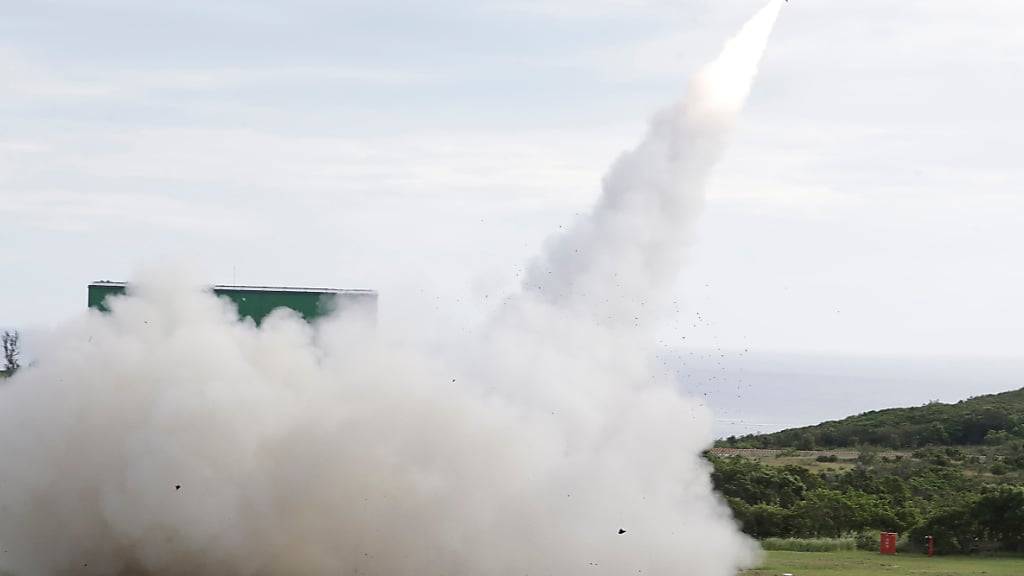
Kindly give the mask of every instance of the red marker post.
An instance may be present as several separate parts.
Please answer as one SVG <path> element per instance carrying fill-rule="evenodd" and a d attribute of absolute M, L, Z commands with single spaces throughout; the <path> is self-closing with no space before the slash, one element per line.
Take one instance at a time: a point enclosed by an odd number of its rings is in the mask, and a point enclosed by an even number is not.
<path fill-rule="evenodd" d="M 927 551 L 927 555 L 930 557 L 934 556 L 934 538 L 931 536 L 926 536 Z"/>
<path fill-rule="evenodd" d="M 887 555 L 892 555 L 896 554 L 896 549 L 897 533 L 883 532 L 880 536 L 880 554 Z"/>

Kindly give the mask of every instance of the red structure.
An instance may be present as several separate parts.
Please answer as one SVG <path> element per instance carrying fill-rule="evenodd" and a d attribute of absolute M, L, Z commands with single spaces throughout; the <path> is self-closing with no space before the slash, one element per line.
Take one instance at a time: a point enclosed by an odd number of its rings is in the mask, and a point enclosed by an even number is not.
<path fill-rule="evenodd" d="M 896 554 L 896 545 L 898 533 L 884 532 L 880 536 L 880 553 L 889 555 Z"/>
<path fill-rule="evenodd" d="M 934 538 L 931 536 L 926 536 L 927 551 L 928 557 L 934 556 Z"/>

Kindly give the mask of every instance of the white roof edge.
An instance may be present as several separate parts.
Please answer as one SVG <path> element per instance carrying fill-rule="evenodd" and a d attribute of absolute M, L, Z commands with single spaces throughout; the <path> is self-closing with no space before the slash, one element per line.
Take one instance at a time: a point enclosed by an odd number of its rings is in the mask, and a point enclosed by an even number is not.
<path fill-rule="evenodd" d="M 249 291 L 274 292 L 294 292 L 309 293 L 332 294 L 344 294 L 377 295 L 377 290 L 361 289 L 344 289 L 322 288 L 290 287 L 250 286 L 228 285 L 216 285 L 211 288 L 218 290 Z M 91 282 L 88 286 L 127 287 L 127 282 L 105 281 L 99 281 Z"/>
<path fill-rule="evenodd" d="M 254 291 L 275 292 L 294 292 L 317 293 L 331 293 L 376 295 L 376 290 L 360 289 L 311 288 L 307 287 L 286 287 L 252 286 L 222 285 L 216 285 L 212 287 L 216 290 Z"/>

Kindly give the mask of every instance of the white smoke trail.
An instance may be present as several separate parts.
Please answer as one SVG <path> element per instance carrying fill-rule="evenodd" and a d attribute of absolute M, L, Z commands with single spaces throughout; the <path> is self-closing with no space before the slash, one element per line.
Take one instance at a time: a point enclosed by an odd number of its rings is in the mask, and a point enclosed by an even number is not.
<path fill-rule="evenodd" d="M 347 317 L 312 328 L 282 311 L 258 328 L 236 320 L 230 307 L 168 273 L 139 279 L 135 295 L 115 301 L 111 315 L 91 313 L 63 327 L 34 365 L 0 387 L 0 568 L 19 574 L 361 574 L 402 575 L 679 574 L 730 576 L 757 556 L 754 545 L 738 532 L 725 507 L 713 494 L 699 452 L 710 440 L 710 415 L 654 377 L 642 326 L 674 272 L 708 171 L 721 151 L 726 131 L 743 102 L 781 0 L 776 0 L 757 16 L 693 84 L 688 102 L 656 117 L 646 140 L 611 169 L 599 207 L 574 232 L 554 242 L 518 296 L 487 327 L 484 338 L 442 360 L 425 351 L 435 347 L 404 345 Z"/>
<path fill-rule="evenodd" d="M 627 327 L 639 325 L 658 309 L 657 298 L 664 296 L 666 284 L 675 278 L 682 261 L 682 252 L 704 199 L 704 188 L 708 175 L 724 149 L 727 136 L 749 92 L 769 36 L 779 14 L 782 0 L 773 0 L 728 41 L 719 56 L 695 75 L 686 99 L 654 117 L 644 140 L 637 148 L 622 156 L 605 177 L 603 194 L 594 212 L 578 224 L 574 230 L 550 244 L 542 260 L 535 262 L 525 283 L 525 290 L 541 294 L 550 302 L 576 309 L 598 321 Z"/>

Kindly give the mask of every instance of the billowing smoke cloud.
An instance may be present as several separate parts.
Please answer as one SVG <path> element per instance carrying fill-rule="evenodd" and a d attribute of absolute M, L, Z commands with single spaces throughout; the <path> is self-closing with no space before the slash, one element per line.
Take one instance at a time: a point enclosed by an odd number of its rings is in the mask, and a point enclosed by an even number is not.
<path fill-rule="evenodd" d="M 714 495 L 699 453 L 710 441 L 710 414 L 654 375 L 647 328 L 666 287 L 675 275 L 706 176 L 747 93 L 781 0 L 773 0 L 694 81 L 686 102 L 655 117 L 646 140 L 612 167 L 596 210 L 567 235 L 553 240 L 523 286 L 470 344 L 408 343 L 392 337 L 401 327 L 369 327 L 351 312 L 312 327 L 281 310 L 258 327 L 237 320 L 231 307 L 170 272 L 143 275 L 131 296 L 114 301 L 111 315 L 91 312 L 63 327 L 31 366 L 0 387 L 0 567 L 16 574 L 312 574 L 449 575 L 682 574 L 730 576 L 756 558 L 756 546 L 739 533 L 725 506 Z"/>

